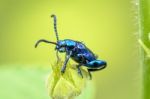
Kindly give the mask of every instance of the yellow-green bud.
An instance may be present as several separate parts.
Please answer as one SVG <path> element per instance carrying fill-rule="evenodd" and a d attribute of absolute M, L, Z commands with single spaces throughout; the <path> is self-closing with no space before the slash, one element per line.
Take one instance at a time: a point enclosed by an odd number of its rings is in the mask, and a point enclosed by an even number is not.
<path fill-rule="evenodd" d="M 63 65 L 64 62 L 63 61 L 59 61 L 59 62 L 54 64 L 53 66 L 52 64 L 52 73 L 49 75 L 47 83 L 48 92 L 49 94 L 52 98 L 53 99 L 75 99 L 73 98 L 81 94 L 82 89 L 85 87 L 86 81 L 89 76 L 87 71 L 81 68 L 82 74 L 83 74 L 83 78 L 77 73 L 77 69 L 75 65 L 74 66 L 69 63 L 68 62 L 67 67 L 64 74 L 61 73 L 61 69 Z"/>

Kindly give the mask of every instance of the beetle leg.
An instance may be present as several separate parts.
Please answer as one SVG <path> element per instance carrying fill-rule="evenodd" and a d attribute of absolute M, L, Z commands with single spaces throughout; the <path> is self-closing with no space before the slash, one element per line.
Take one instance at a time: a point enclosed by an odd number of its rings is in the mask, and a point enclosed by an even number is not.
<path fill-rule="evenodd" d="M 89 74 L 89 79 L 92 80 L 92 75 L 89 69 L 87 69 Z"/>
<path fill-rule="evenodd" d="M 66 58 L 63 66 L 61 70 L 62 73 L 64 73 L 66 68 L 66 66 L 72 53 L 71 50 L 67 55 L 66 53 Z"/>
<path fill-rule="evenodd" d="M 103 67 L 95 69 L 87 69 L 90 77 L 90 80 L 92 80 L 92 77 L 91 72 L 99 71 L 105 68 L 107 66 L 103 66 Z"/>
<path fill-rule="evenodd" d="M 82 72 L 81 72 L 80 68 L 81 64 L 79 64 L 78 66 L 77 64 L 78 74 L 83 78 Z"/>

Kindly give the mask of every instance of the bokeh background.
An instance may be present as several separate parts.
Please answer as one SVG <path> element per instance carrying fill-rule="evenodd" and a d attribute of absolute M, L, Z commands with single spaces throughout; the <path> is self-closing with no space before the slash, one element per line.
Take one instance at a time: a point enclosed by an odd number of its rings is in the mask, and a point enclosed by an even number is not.
<path fill-rule="evenodd" d="M 93 99 L 140 99 L 141 95 L 141 71 L 139 63 L 139 50 L 137 41 L 138 35 L 138 26 L 136 17 L 137 11 L 137 6 L 134 0 L 72 0 L 28 0 L 0 0 L 0 99 L 49 99 L 46 89 L 45 84 L 45 76 L 50 73 L 50 65 L 53 64 L 56 59 L 55 55 L 54 46 L 46 44 L 40 44 L 37 50 L 34 47 L 35 42 L 40 39 L 43 38 L 53 41 L 57 41 L 56 40 L 53 28 L 53 21 L 50 17 L 51 14 L 56 14 L 58 19 L 58 29 L 60 38 L 63 39 L 67 38 L 82 41 L 95 53 L 99 56 L 99 59 L 107 60 L 108 64 L 106 69 L 99 72 L 93 73 L 93 79 L 92 81 L 94 89 L 86 95 L 92 94 Z"/>

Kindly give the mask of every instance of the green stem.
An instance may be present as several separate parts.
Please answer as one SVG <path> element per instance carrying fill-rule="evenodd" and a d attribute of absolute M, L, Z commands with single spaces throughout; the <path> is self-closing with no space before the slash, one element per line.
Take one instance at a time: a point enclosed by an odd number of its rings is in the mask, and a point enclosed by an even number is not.
<path fill-rule="evenodd" d="M 149 38 L 150 28 L 150 0 L 140 0 L 140 31 L 141 37 L 140 37 L 144 45 L 145 44 L 143 47 L 147 49 L 143 54 L 143 57 L 144 59 L 142 64 L 143 68 L 143 99 L 150 99 L 150 57 L 146 57 L 149 56 L 146 54 L 148 54 L 147 52 L 150 46 Z"/>

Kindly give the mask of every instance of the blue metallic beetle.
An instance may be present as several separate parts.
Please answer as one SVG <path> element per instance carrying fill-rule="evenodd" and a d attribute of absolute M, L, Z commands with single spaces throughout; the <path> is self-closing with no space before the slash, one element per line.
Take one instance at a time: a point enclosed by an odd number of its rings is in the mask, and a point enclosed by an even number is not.
<path fill-rule="evenodd" d="M 66 68 L 67 63 L 71 57 L 75 62 L 77 62 L 78 63 L 77 68 L 79 74 L 79 76 L 80 74 L 83 79 L 82 71 L 81 73 L 80 66 L 86 66 L 91 80 L 92 78 L 91 72 L 97 71 L 105 68 L 107 64 L 105 61 L 101 60 L 97 60 L 97 56 L 88 48 L 81 42 L 69 39 L 59 40 L 58 34 L 57 30 L 56 17 L 55 15 L 51 15 L 51 16 L 54 20 L 54 29 L 56 36 L 57 42 L 53 42 L 42 39 L 38 40 L 36 44 L 35 45 L 35 49 L 38 45 L 38 44 L 42 42 L 49 43 L 56 45 L 55 49 L 56 51 L 57 61 L 59 61 L 60 57 L 59 59 L 58 52 L 63 53 L 65 52 L 66 54 L 66 56 L 64 64 L 62 67 L 61 72 L 64 73 Z"/>

